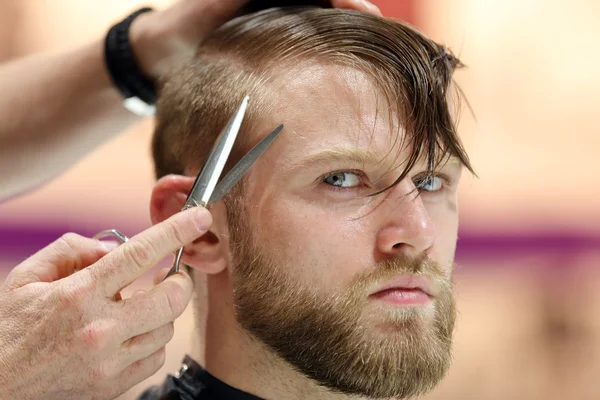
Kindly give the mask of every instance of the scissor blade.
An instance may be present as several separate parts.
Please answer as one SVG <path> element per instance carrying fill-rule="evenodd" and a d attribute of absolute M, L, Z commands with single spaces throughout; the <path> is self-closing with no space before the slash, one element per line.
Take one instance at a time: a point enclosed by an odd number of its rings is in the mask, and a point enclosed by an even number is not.
<path fill-rule="evenodd" d="M 232 149 L 234 143 L 241 126 L 249 100 L 247 95 L 243 100 L 239 108 L 217 139 L 205 163 L 192 188 L 185 205 L 186 207 L 199 205 L 204 207 L 208 204 Z"/>
<path fill-rule="evenodd" d="M 280 125 L 259 142 L 229 171 L 215 189 L 210 199 L 209 204 L 214 204 L 230 191 L 233 186 L 242 178 L 247 171 L 270 146 L 284 128 L 284 124 Z"/>

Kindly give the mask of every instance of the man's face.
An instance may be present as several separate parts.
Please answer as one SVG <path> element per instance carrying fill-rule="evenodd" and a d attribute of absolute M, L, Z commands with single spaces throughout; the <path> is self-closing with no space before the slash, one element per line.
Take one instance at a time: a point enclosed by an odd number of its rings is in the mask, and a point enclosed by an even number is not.
<path fill-rule="evenodd" d="M 384 101 L 376 101 L 375 90 L 364 75 L 352 69 L 335 66 L 314 66 L 287 75 L 278 97 L 279 106 L 263 127 L 265 132 L 279 123 L 285 123 L 285 131 L 247 175 L 239 209 L 230 210 L 233 263 L 231 270 L 237 318 L 243 328 L 308 377 L 333 390 L 378 398 L 414 396 L 428 391 L 442 378 L 449 366 L 451 339 L 455 316 L 451 277 L 458 225 L 456 186 L 460 177 L 461 165 L 449 162 L 440 171 L 440 178 L 429 179 L 420 194 L 414 188 L 425 179 L 426 165 L 424 159 L 398 185 L 376 196 L 369 195 L 390 185 L 401 173 L 408 149 L 401 150 L 403 130 L 391 129 Z"/>

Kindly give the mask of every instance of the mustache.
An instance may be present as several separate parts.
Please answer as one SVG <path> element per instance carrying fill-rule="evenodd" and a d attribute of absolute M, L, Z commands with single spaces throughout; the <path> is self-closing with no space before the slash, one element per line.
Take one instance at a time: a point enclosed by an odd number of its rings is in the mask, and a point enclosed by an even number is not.
<path fill-rule="evenodd" d="M 416 257 L 402 256 L 384 260 L 378 263 L 372 268 L 365 272 L 355 277 L 349 284 L 349 288 L 353 293 L 363 292 L 375 286 L 380 285 L 400 275 L 413 275 L 429 279 L 436 287 L 446 290 L 451 284 L 450 278 L 446 274 L 440 264 L 425 254 Z"/>

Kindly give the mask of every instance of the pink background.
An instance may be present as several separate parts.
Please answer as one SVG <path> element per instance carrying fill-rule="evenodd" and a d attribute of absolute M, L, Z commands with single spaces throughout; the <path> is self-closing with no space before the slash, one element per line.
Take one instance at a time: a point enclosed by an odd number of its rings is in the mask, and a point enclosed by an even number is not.
<path fill-rule="evenodd" d="M 468 67 L 455 75 L 475 111 L 476 121 L 465 106 L 460 129 L 480 179 L 464 178 L 461 191 L 461 231 L 458 250 L 457 292 L 461 311 L 456 338 L 456 361 L 448 379 L 426 399 L 599 399 L 600 389 L 596 378 L 600 370 L 600 277 L 600 214 L 596 207 L 600 193 L 597 156 L 600 143 L 600 124 L 597 117 L 600 88 L 599 3 L 588 1 L 559 2 L 536 0 L 475 0 L 377 1 L 386 15 L 408 20 L 426 33 L 452 47 Z M 149 147 L 152 121 L 144 121 L 90 155 L 68 172 L 40 189 L 0 204 L 0 275 L 68 230 L 88 235 L 113 226 L 131 235 L 149 225 L 148 206 L 153 180 Z M 0 3 L 0 59 L 4 60 L 36 52 L 66 49 L 100 37 L 111 23 L 145 2 L 130 0 L 91 2 L 68 0 L 11 0 Z M 161 380 L 166 372 L 175 372 L 193 334 L 190 311 L 177 322 L 177 335 L 170 345 L 167 364 L 151 381 Z M 130 399 L 149 381 L 122 397 Z M 154 1 L 155 6 L 166 6 L 170 1 Z M 137 285 L 149 286 L 147 279 Z"/>

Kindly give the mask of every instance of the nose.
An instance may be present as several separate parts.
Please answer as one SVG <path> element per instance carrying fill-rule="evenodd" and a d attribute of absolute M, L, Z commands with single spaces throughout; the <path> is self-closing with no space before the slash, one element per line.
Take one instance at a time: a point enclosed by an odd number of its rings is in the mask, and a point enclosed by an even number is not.
<path fill-rule="evenodd" d="M 384 201 L 382 213 L 383 223 L 377 237 L 377 248 L 383 255 L 392 256 L 404 255 L 411 256 L 418 256 L 430 249 L 435 243 L 437 232 L 433 222 L 421 196 L 415 191 L 415 187 L 411 180 L 401 182 L 393 188 Z"/>

